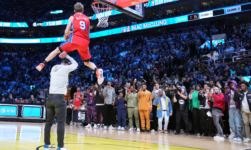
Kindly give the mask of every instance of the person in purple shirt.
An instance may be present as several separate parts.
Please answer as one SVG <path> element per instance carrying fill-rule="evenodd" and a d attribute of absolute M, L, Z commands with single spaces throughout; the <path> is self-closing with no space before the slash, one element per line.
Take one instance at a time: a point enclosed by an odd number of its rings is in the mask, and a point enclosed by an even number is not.
<path fill-rule="evenodd" d="M 116 99 L 115 101 L 115 105 L 117 105 L 117 109 L 118 115 L 117 113 L 118 121 L 118 130 L 122 130 L 123 131 L 125 130 L 126 120 L 126 102 L 123 96 L 123 93 L 119 93 L 119 95 Z"/>

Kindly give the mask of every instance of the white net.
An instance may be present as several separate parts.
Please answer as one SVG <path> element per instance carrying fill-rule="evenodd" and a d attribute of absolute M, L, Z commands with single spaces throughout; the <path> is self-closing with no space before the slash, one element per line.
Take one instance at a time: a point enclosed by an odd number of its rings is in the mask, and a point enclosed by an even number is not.
<path fill-rule="evenodd" d="M 108 21 L 108 19 L 111 14 L 111 8 L 105 5 L 101 4 L 97 2 L 93 2 L 95 3 L 92 3 L 92 7 L 95 13 L 97 18 L 98 18 L 98 22 L 97 26 L 103 28 L 105 28 L 109 26 Z"/>

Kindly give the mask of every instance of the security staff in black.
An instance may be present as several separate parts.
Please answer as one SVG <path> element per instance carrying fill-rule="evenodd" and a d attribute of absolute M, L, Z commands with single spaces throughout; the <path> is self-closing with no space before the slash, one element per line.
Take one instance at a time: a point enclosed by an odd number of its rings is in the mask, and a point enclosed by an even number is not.
<path fill-rule="evenodd" d="M 104 98 L 103 94 L 101 90 L 101 87 L 97 85 L 95 85 L 95 96 L 96 110 L 97 120 L 96 124 L 97 124 L 96 128 L 101 128 L 101 125 L 99 124 L 103 124 L 102 123 L 100 119 L 102 115 L 103 117 L 105 109 L 104 106 Z"/>
<path fill-rule="evenodd" d="M 78 66 L 78 63 L 72 58 L 68 55 L 62 60 L 61 64 L 53 66 L 51 70 L 50 77 L 51 75 L 50 81 L 49 96 L 47 102 L 47 106 L 46 110 L 47 114 L 47 118 L 45 127 L 44 132 L 44 149 L 52 148 L 50 140 L 50 137 L 51 127 L 53 123 L 55 116 L 57 116 L 57 135 L 58 149 L 56 150 L 66 150 L 68 149 L 64 147 L 65 124 L 66 114 L 66 104 L 64 96 L 65 95 L 67 94 L 68 77 L 70 72 L 74 71 Z"/>
<path fill-rule="evenodd" d="M 176 93 L 175 93 L 173 98 L 174 103 L 176 103 L 176 107 L 173 109 L 176 109 L 176 133 L 174 134 L 180 134 L 180 130 L 181 120 L 182 119 L 185 124 L 185 131 L 186 135 L 189 135 L 189 127 L 188 110 L 188 97 L 185 95 L 184 90 L 185 89 L 179 89 L 176 95 Z"/>

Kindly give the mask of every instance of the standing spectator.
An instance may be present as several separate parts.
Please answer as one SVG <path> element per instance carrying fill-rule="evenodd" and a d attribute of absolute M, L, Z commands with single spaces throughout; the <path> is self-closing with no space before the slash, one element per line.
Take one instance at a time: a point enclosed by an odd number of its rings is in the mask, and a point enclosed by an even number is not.
<path fill-rule="evenodd" d="M 118 119 L 118 123 L 117 127 L 118 125 L 118 130 L 122 130 L 123 131 L 125 130 L 126 120 L 126 108 L 125 106 L 126 102 L 123 97 L 123 93 L 119 93 L 119 95 L 115 102 L 116 106 L 117 104 L 117 108 L 118 116 L 117 114 Z"/>
<path fill-rule="evenodd" d="M 175 114 L 176 115 L 175 111 L 177 110 L 173 109 L 173 115 L 169 117 L 169 124 L 168 128 L 170 131 L 170 133 L 173 133 L 175 131 L 176 127 L 176 118 Z M 169 88 L 166 88 L 166 93 L 165 91 L 167 98 L 168 96 L 171 101 L 172 107 L 173 108 L 175 108 L 174 103 L 175 105 L 174 100 L 174 86 L 170 85 Z"/>
<path fill-rule="evenodd" d="M 251 91 L 248 90 L 249 84 L 247 82 L 243 81 L 240 82 L 242 92 L 240 89 L 237 89 L 235 94 L 234 97 L 234 101 L 240 103 L 240 109 L 242 113 L 242 116 L 244 124 L 245 129 L 245 133 L 244 137 L 246 137 L 244 140 L 245 143 L 247 143 L 251 141 L 250 137 L 250 133 L 251 115 L 251 105 L 250 100 L 251 102 L 251 97 L 250 95 Z"/>
<path fill-rule="evenodd" d="M 70 101 L 71 99 L 70 92 L 71 94 L 71 88 L 69 86 L 67 89 L 67 93 L 68 94 L 64 95 L 66 101 Z"/>
<path fill-rule="evenodd" d="M 198 96 L 198 100 L 200 101 L 200 107 L 201 111 L 200 116 L 200 125 L 203 136 L 208 136 L 210 134 L 212 137 L 214 134 L 214 126 L 212 117 L 210 117 L 207 115 L 210 110 L 210 106 L 208 104 L 209 92 L 210 92 L 208 84 L 204 84 L 204 89 L 201 90 Z"/>
<path fill-rule="evenodd" d="M 135 123 L 137 128 L 137 132 L 140 132 L 139 116 L 138 112 L 138 108 L 139 100 L 138 101 L 136 90 L 135 91 L 134 86 L 131 86 L 125 98 L 125 99 L 127 102 L 127 107 L 129 123 L 130 127 L 129 131 L 133 131 L 134 127 L 133 126 L 133 115 L 135 119 Z"/>
<path fill-rule="evenodd" d="M 152 113 L 153 111 L 153 121 L 152 132 L 154 132 L 158 130 L 158 128 L 157 130 L 158 126 L 157 122 L 158 124 L 157 109 L 157 105 L 155 105 L 154 102 L 152 107 L 153 109 Z M 162 89 L 159 89 L 159 84 L 155 84 L 153 91 L 152 90 L 152 95 L 153 99 L 157 99 L 155 98 L 159 95 L 159 91 Z M 166 95 L 164 91 L 163 92 L 163 96 L 166 97 Z"/>
<path fill-rule="evenodd" d="M 220 120 L 223 112 L 224 112 L 225 108 L 225 103 L 224 96 L 221 92 L 220 94 L 220 89 L 218 87 L 214 87 L 214 92 L 215 92 L 214 94 L 210 94 L 209 98 L 210 99 L 208 100 L 213 102 L 212 115 L 214 123 L 215 126 L 217 130 L 217 135 L 213 138 L 216 140 L 224 140 L 224 136 L 225 137 L 223 133 L 223 130 L 220 124 Z"/>
<path fill-rule="evenodd" d="M 200 136 L 200 124 L 199 126 L 200 118 L 200 112 L 201 114 L 200 105 L 200 101 L 198 100 L 198 96 L 200 89 L 201 91 L 201 87 L 200 85 L 196 85 L 196 90 L 191 90 L 191 91 L 189 95 L 190 104 L 189 104 L 190 106 L 189 107 L 193 114 L 193 118 L 194 132 L 198 135 L 196 136 Z"/>
<path fill-rule="evenodd" d="M 158 125 L 159 126 L 158 133 L 162 133 L 163 131 L 162 132 L 163 127 L 162 129 L 162 123 L 164 117 L 164 133 L 168 134 L 167 126 L 168 128 L 169 116 L 172 116 L 173 109 L 171 104 L 171 100 L 168 97 L 164 96 L 163 92 L 164 91 L 160 89 L 159 92 L 159 94 L 157 94 L 155 99 L 154 101 L 154 105 L 157 105 L 157 109 Z"/>
<path fill-rule="evenodd" d="M 90 90 L 87 94 L 87 116 L 88 126 L 87 124 L 86 128 L 91 128 L 92 116 L 93 118 L 93 120 L 96 124 L 97 120 L 96 110 L 95 99 L 94 86 L 92 86 L 91 85 Z M 97 126 L 98 125 L 94 124 L 94 128 L 97 128 Z M 79 89 L 78 87 L 77 90 Z"/>
<path fill-rule="evenodd" d="M 113 107 L 115 100 L 115 91 L 113 87 L 111 87 L 111 81 L 108 81 L 107 84 L 108 85 L 104 88 L 103 93 L 105 105 L 104 116 L 103 115 L 104 119 L 104 129 L 107 129 L 108 125 L 110 129 L 116 129 L 112 126 L 114 115 L 114 111 Z"/>
<path fill-rule="evenodd" d="M 145 89 L 147 88 L 146 84 L 143 84 L 139 91 L 137 95 L 137 98 L 139 98 L 139 111 L 141 122 L 141 128 L 143 133 L 146 129 L 147 132 L 150 132 L 150 114 L 152 110 L 152 100 L 153 98 L 151 92 Z M 146 121 L 146 125 L 145 127 L 145 123 Z"/>
<path fill-rule="evenodd" d="M 104 103 L 104 98 L 103 94 L 101 90 L 101 89 L 102 88 L 97 85 L 95 85 L 95 98 L 96 108 L 97 120 L 96 125 L 97 123 L 97 128 L 101 128 L 100 123 L 101 122 L 103 121 L 99 119 L 103 118 L 101 117 L 104 116 L 104 106 L 105 108 Z"/>
<path fill-rule="evenodd" d="M 80 108 L 83 98 L 84 100 L 84 95 L 80 90 L 80 86 L 79 88 L 78 86 L 77 91 L 78 92 L 74 93 L 74 109 L 72 110 L 82 110 Z"/>
<path fill-rule="evenodd" d="M 189 126 L 188 109 L 188 100 L 187 102 L 188 97 L 185 94 L 184 89 L 181 89 L 181 90 L 176 93 L 178 94 L 174 94 L 174 103 L 177 103 L 176 108 L 173 109 L 176 109 L 176 133 L 175 133 L 176 135 L 180 134 L 180 129 L 182 119 L 185 124 L 185 131 L 186 135 L 189 135 Z"/>
<path fill-rule="evenodd" d="M 229 124 L 231 129 L 234 134 L 234 136 L 233 140 L 241 142 L 243 137 L 242 135 L 243 127 L 242 119 L 239 102 L 237 101 L 236 103 L 234 100 L 234 95 L 236 91 L 237 87 L 237 83 L 233 80 L 227 84 L 229 84 L 229 86 L 225 88 L 225 94 L 224 99 L 228 102 L 229 112 Z"/>
<path fill-rule="evenodd" d="M 39 101 L 42 101 L 40 100 L 45 99 L 45 93 L 44 89 L 40 88 L 42 89 L 40 89 L 38 95 L 39 93 Z"/>

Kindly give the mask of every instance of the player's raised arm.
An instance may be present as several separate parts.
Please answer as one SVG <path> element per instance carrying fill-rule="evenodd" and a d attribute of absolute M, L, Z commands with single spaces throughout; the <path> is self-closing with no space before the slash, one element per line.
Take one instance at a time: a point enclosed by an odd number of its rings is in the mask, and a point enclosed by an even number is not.
<path fill-rule="evenodd" d="M 72 15 L 69 19 L 69 20 L 64 33 L 65 40 L 67 40 L 69 37 L 71 33 L 70 29 L 71 31 L 71 25 L 73 21 L 74 17 Z"/>

